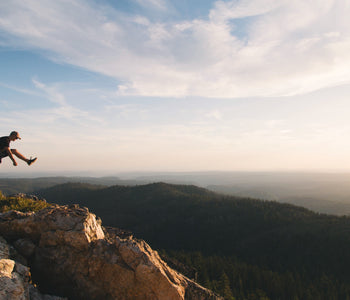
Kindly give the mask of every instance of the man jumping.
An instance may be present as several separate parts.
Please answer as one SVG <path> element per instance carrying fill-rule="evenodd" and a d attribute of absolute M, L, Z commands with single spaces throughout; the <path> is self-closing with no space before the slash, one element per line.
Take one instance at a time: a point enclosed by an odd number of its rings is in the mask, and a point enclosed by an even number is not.
<path fill-rule="evenodd" d="M 26 162 L 29 166 L 37 160 L 37 158 L 33 158 L 28 159 L 21 154 L 15 149 L 10 149 L 10 142 L 14 141 L 18 139 L 21 139 L 17 131 L 12 131 L 9 136 L 5 136 L 0 138 L 0 164 L 2 158 L 9 156 L 12 161 L 14 166 L 17 166 L 17 163 L 15 159 L 14 160 L 14 155 L 20 159 Z"/>

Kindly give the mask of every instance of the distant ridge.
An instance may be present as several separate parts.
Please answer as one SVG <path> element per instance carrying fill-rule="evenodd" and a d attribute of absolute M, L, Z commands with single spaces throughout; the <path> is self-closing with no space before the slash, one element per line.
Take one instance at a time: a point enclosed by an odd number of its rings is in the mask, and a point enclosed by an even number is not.
<path fill-rule="evenodd" d="M 56 177 L 50 177 L 28 178 L 0 178 L 0 189 L 5 195 L 9 195 L 19 193 L 31 193 L 36 190 L 41 189 L 52 187 L 56 185 L 67 183 L 83 183 L 95 185 L 108 186 L 119 184 L 122 185 L 129 185 L 144 184 L 148 181 L 138 180 L 122 180 L 118 177 L 112 177 L 114 176 L 106 177 L 72 177 L 58 176 Z"/>

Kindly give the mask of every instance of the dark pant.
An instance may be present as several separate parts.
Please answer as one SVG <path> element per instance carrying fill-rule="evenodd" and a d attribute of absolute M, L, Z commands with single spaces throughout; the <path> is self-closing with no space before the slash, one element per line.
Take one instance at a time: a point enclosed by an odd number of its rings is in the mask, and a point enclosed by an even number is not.
<path fill-rule="evenodd" d="M 7 151 L 1 151 L 0 154 L 0 164 L 2 159 L 3 158 L 8 156 L 8 155 Z"/>

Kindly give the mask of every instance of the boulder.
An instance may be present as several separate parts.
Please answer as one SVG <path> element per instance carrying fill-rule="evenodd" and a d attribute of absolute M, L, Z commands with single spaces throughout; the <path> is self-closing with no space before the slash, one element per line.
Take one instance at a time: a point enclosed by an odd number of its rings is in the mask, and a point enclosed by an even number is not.
<path fill-rule="evenodd" d="M 29 261 L 34 280 L 44 292 L 67 297 L 71 299 L 93 299 L 178 300 L 182 299 L 199 300 L 212 300 L 221 298 L 210 291 L 202 287 L 176 271 L 170 268 L 150 246 L 145 241 L 136 239 L 132 235 L 113 228 L 103 228 L 99 219 L 86 208 L 81 208 L 76 205 L 70 206 L 60 206 L 56 205 L 44 209 L 36 213 L 29 213 L 11 212 L 0 214 L 0 234 L 13 243 L 19 253 Z M 11 270 L 11 264 L 6 267 Z"/>

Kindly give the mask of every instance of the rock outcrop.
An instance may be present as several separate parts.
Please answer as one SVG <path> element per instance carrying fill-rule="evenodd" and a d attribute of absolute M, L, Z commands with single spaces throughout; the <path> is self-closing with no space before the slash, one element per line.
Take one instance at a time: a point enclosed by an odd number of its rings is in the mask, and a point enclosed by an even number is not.
<path fill-rule="evenodd" d="M 0 214 L 0 234 L 13 245 L 17 252 L 26 260 L 31 269 L 34 281 L 39 284 L 39 288 L 46 293 L 52 293 L 72 299 L 101 299 L 178 300 L 182 299 L 201 300 L 212 300 L 221 298 L 172 269 L 160 258 L 157 252 L 152 250 L 146 242 L 135 239 L 130 235 L 118 235 L 117 229 L 101 227 L 101 222 L 86 208 L 80 208 L 76 206 L 52 206 L 35 213 L 24 213 L 13 211 L 6 213 Z M 19 281 L 28 282 L 29 269 L 13 260 L 9 261 L 4 259 L 6 278 L 10 278 L 10 274 L 15 268 L 19 275 L 11 275 Z M 28 298 L 7 298 L 11 299 L 30 299 Z"/>

